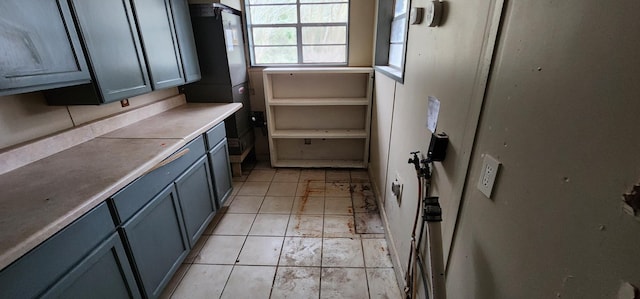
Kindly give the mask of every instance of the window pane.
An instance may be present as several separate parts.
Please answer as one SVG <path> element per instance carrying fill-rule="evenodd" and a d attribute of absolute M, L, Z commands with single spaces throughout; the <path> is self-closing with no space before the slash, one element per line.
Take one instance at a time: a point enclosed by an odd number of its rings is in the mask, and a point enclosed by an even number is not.
<path fill-rule="evenodd" d="M 297 14 L 296 5 L 275 5 L 271 6 L 250 6 L 251 23 L 254 24 L 286 24 L 297 23 Z"/>
<path fill-rule="evenodd" d="M 294 27 L 267 28 L 257 28 L 253 27 L 253 44 L 257 46 L 264 45 L 297 45 L 296 28 Z"/>
<path fill-rule="evenodd" d="M 347 22 L 348 18 L 348 4 L 310 4 L 300 5 L 300 15 L 301 23 L 322 23 L 343 22 Z"/>
<path fill-rule="evenodd" d="M 407 4 L 407 0 L 395 0 L 394 15 L 395 16 L 402 15 L 400 14 L 406 13 Z"/>
<path fill-rule="evenodd" d="M 303 44 L 346 44 L 346 26 L 322 26 L 320 27 L 302 27 L 302 40 Z"/>
<path fill-rule="evenodd" d="M 333 2 L 331 3 L 342 2 L 346 3 L 349 1 L 347 0 L 300 0 L 301 3 L 326 3 Z"/>
<path fill-rule="evenodd" d="M 389 65 L 395 66 L 396 67 L 401 68 L 403 67 L 402 63 L 403 57 L 403 50 L 404 44 L 392 44 L 390 45 L 389 54 Z"/>
<path fill-rule="evenodd" d="M 298 64 L 297 51 L 297 47 L 293 46 L 281 47 L 260 47 L 256 46 L 254 49 L 255 64 Z"/>
<path fill-rule="evenodd" d="M 407 22 L 406 17 L 401 17 L 403 18 L 398 18 L 393 21 L 391 25 L 391 29 L 390 40 L 393 43 L 402 43 L 404 40 L 405 36 L 406 20 Z"/>
<path fill-rule="evenodd" d="M 346 63 L 346 46 L 303 46 L 303 63 Z"/>
<path fill-rule="evenodd" d="M 258 4 L 273 4 L 292 3 L 296 3 L 296 0 L 250 0 L 247 2 L 251 5 Z"/>

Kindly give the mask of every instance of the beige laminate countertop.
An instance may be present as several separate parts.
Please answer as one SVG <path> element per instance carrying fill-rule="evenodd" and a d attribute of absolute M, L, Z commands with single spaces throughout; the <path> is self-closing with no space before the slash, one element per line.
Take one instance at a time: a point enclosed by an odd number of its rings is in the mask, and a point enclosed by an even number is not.
<path fill-rule="evenodd" d="M 108 198 L 174 152 L 189 141 L 216 125 L 242 107 L 239 103 L 228 104 L 188 103 L 116 130 L 4 174 L 0 175 L 0 267 L 2 269 Z"/>

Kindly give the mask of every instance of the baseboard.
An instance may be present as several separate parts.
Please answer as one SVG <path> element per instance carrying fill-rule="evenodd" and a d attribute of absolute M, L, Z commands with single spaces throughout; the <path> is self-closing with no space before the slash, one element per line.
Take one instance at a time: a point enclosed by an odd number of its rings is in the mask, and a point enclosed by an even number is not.
<path fill-rule="evenodd" d="M 397 282 L 400 290 L 402 294 L 403 298 L 406 297 L 405 291 L 406 283 L 404 279 L 404 273 L 405 269 L 401 266 L 403 265 L 398 254 L 396 246 L 395 247 L 394 237 L 391 232 L 389 225 L 388 220 L 386 213 L 385 207 L 382 201 L 383 196 L 380 192 L 380 187 L 376 184 L 375 180 L 371 179 L 370 181 L 374 191 L 384 227 L 385 233 L 385 237 L 390 255 Z M 370 167 L 368 170 L 370 179 L 374 177 Z"/>

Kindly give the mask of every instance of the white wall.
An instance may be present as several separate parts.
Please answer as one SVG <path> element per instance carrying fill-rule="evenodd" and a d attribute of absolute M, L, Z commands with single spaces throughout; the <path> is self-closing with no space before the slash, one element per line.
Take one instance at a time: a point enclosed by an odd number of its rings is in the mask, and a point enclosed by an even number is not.
<path fill-rule="evenodd" d="M 391 131 L 388 149 L 372 149 L 371 173 L 384 202 L 392 250 L 397 253 L 396 274 L 403 275 L 408 258 L 412 223 L 417 204 L 417 179 L 413 166 L 408 164 L 409 153 L 415 151 L 426 153 L 431 134 L 426 127 L 428 96 L 436 96 L 441 103 L 437 132 L 446 132 L 450 138 L 446 162 L 436 163 L 432 195 L 439 195 L 444 214 L 443 231 L 446 248 L 452 239 L 460 196 L 463 190 L 466 172 L 482 97 L 481 89 L 487 70 L 481 59 L 487 46 L 484 37 L 491 28 L 492 13 L 497 2 L 490 2 L 473 0 L 463 3 L 447 2 L 445 20 L 441 27 L 431 28 L 423 25 L 412 25 L 409 30 L 404 83 L 389 83 L 380 72 L 376 77 L 376 107 L 392 107 L 376 110 L 377 118 L 385 120 L 374 124 L 374 136 L 387 136 L 386 129 Z M 404 186 L 401 202 L 396 201 L 389 187 L 392 181 L 397 177 Z M 412 7 L 424 7 L 426 1 L 413 0 Z M 385 173 L 379 175 L 386 168 Z"/>
<path fill-rule="evenodd" d="M 482 86 L 488 36 L 494 23 L 491 13 L 498 2 L 446 0 L 446 22 L 440 27 L 410 26 L 405 83 L 389 85 L 377 76 L 376 105 L 393 105 L 392 112 L 378 118 L 376 135 L 385 136 L 385 128 L 391 128 L 391 134 L 386 178 L 377 175 L 386 165 L 385 148 L 372 149 L 372 171 L 383 195 L 393 243 L 402 267 L 406 266 L 412 217 L 415 212 L 417 187 L 413 168 L 407 164 L 408 152 L 416 150 L 426 151 L 429 133 L 425 128 L 427 95 L 437 96 L 442 104 L 438 131 L 446 131 L 451 139 L 447 160 L 436 168 L 433 194 L 440 195 L 445 212 L 444 229 L 445 240 L 453 240 L 447 275 L 448 298 L 613 298 L 623 280 L 640 286 L 640 256 L 634 253 L 640 246 L 640 223 L 621 211 L 621 197 L 640 177 L 640 141 L 637 137 L 640 91 L 640 59 L 637 54 L 640 44 L 640 20 L 635 15 L 640 6 L 636 1 L 605 2 L 592 0 L 542 1 L 527 0 L 507 2 L 486 95 L 478 99 L 478 87 Z M 484 152 L 503 162 L 492 199 L 487 199 L 475 188 Z M 388 190 L 390 182 L 398 173 L 405 182 L 401 206 L 397 204 Z M 456 231 L 451 230 L 457 212 L 455 203 L 460 200 L 462 204 Z M 411 6 L 420 7 L 427 1 L 413 0 Z M 481 112 L 479 124 L 474 118 Z M 383 121 L 392 117 L 391 125 Z"/>
<path fill-rule="evenodd" d="M 640 245 L 640 223 L 621 211 L 621 197 L 640 177 L 640 142 L 637 129 L 640 110 L 640 60 L 637 54 L 640 47 L 640 20 L 637 16 L 640 6 L 637 1 L 604 2 L 591 0 L 570 0 L 558 2 L 524 1 L 509 3 L 505 12 L 504 30 L 500 37 L 494 70 L 490 81 L 463 207 L 449 274 L 449 289 L 455 298 L 552 298 L 615 298 L 621 281 L 628 281 L 640 287 L 640 256 L 636 253 Z M 504 164 L 492 201 L 485 198 L 471 186 L 477 181 L 482 153 L 490 153 Z"/>

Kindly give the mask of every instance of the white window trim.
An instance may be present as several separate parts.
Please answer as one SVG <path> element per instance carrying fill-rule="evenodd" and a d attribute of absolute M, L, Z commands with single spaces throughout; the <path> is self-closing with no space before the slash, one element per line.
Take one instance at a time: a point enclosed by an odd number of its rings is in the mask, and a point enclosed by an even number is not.
<path fill-rule="evenodd" d="M 250 23 L 250 11 L 249 6 L 274 6 L 283 4 L 264 4 L 250 5 L 247 0 L 244 0 L 245 24 L 247 39 L 247 45 L 249 52 L 250 67 L 297 67 L 332 66 L 347 66 L 349 61 L 349 29 L 351 14 L 351 0 L 342 0 L 331 2 L 305 3 L 301 4 L 343 4 L 346 2 L 348 7 L 347 18 L 347 22 L 333 23 L 301 23 L 300 18 L 300 1 L 296 0 L 297 10 L 297 23 L 281 24 L 259 24 L 255 25 Z M 255 62 L 252 28 L 273 28 L 275 27 L 296 27 L 296 44 L 298 59 L 298 63 L 289 64 L 283 63 L 260 64 Z M 345 63 L 339 63 L 330 62 L 324 63 L 303 63 L 303 46 L 305 46 L 302 41 L 302 27 L 321 27 L 323 26 L 346 26 L 345 47 Z M 323 44 L 317 46 L 323 46 L 342 45 L 344 44 Z M 281 46 L 295 46 L 293 45 L 273 45 L 274 47 Z M 267 46 L 259 46 L 262 47 L 269 47 Z"/>
<path fill-rule="evenodd" d="M 375 61 L 374 68 L 380 72 L 400 83 L 404 83 L 404 76 L 406 65 L 406 54 L 408 46 L 409 18 L 406 18 L 404 37 L 404 44 L 402 56 L 402 67 L 400 68 L 389 65 L 389 54 L 391 30 L 391 25 L 394 18 L 394 9 L 395 5 L 394 0 L 378 0 L 378 7 L 377 26 L 375 52 Z M 411 0 L 407 1 L 406 12 L 407 16 L 411 6 Z"/>

